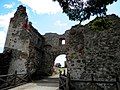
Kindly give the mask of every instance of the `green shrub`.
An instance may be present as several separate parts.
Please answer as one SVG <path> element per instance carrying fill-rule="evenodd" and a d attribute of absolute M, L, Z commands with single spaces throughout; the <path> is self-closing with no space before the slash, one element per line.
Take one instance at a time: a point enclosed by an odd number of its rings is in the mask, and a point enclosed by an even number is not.
<path fill-rule="evenodd" d="M 113 22 L 107 19 L 99 18 L 97 19 L 93 22 L 92 23 L 90 26 L 91 29 L 95 31 L 102 31 L 108 29 L 112 23 Z"/>

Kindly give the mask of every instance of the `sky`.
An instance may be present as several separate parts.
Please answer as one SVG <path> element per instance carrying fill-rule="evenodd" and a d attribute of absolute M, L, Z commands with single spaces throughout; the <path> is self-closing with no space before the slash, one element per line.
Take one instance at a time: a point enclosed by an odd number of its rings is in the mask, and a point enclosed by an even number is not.
<path fill-rule="evenodd" d="M 54 65 L 56 65 L 56 63 L 60 63 L 62 68 L 63 67 L 65 66 L 66 56 L 65 54 L 60 54 L 62 55 L 57 56 L 55 60 Z"/>
<path fill-rule="evenodd" d="M 53 33 L 63 34 L 65 31 L 71 28 L 71 26 L 73 26 L 79 23 L 80 22 L 74 21 L 70 21 L 66 14 L 62 13 L 62 10 L 59 5 L 58 2 L 54 2 L 51 0 L 0 0 L 0 53 L 4 52 L 3 51 L 5 41 L 8 28 L 10 19 L 14 14 L 17 9 L 18 6 L 20 5 L 24 5 L 26 7 L 28 15 L 29 21 L 31 21 L 34 27 L 43 35 L 46 33 L 52 32 Z M 119 16 L 120 18 L 120 0 L 119 0 L 111 5 L 107 6 L 108 9 L 107 14 L 111 14 L 113 13 Z M 95 18 L 96 17 L 91 17 L 91 19 L 89 20 L 84 21 L 82 24 L 86 24 L 87 23 L 91 20 Z"/>

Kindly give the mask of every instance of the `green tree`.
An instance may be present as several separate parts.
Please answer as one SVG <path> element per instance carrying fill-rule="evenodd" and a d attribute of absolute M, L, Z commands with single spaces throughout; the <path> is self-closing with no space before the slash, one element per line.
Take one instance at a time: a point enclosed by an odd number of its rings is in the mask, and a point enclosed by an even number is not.
<path fill-rule="evenodd" d="M 90 18 L 90 16 L 95 16 L 93 15 L 101 16 L 105 16 L 106 14 L 107 9 L 106 6 L 113 3 L 114 2 L 118 1 L 116 0 L 87 0 L 86 2 L 83 0 L 52 0 L 54 1 L 58 1 L 63 10 L 63 13 L 66 13 L 70 20 L 74 20 L 74 21 L 76 20 L 81 22 Z"/>

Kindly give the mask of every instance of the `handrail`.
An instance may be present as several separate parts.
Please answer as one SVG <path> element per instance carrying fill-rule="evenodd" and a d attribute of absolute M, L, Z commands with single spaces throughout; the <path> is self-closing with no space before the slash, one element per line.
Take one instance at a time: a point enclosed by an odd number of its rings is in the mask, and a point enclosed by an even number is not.
<path fill-rule="evenodd" d="M 59 84 L 60 82 L 59 86 L 60 84 L 59 89 L 64 88 L 64 90 L 65 90 L 66 86 L 66 80 L 65 82 L 60 79 L 59 80 Z"/>
<path fill-rule="evenodd" d="M 64 73 L 63 75 L 61 71 L 60 70 L 59 81 L 59 89 L 61 89 L 66 90 L 66 86 L 67 76 L 66 77 Z"/>
<path fill-rule="evenodd" d="M 2 89 L 2 90 L 6 88 L 8 88 L 15 87 L 25 82 L 28 82 L 28 78 L 31 78 L 28 76 L 31 76 L 27 74 L 29 73 L 17 74 L 17 72 L 16 70 L 14 74 L 0 75 L 0 89 Z M 21 78 L 21 76 L 22 76 L 22 77 Z"/>
<path fill-rule="evenodd" d="M 67 79 L 67 77 L 62 75 L 59 77 L 66 79 Z"/>
<path fill-rule="evenodd" d="M 66 85 L 66 83 L 63 83 L 63 84 L 58 87 L 60 88 Z"/>
<path fill-rule="evenodd" d="M 15 74 L 9 74 L 5 75 L 0 75 L 0 79 L 2 77 L 13 76 Z M 16 74 L 19 75 L 26 75 L 24 74 Z"/>

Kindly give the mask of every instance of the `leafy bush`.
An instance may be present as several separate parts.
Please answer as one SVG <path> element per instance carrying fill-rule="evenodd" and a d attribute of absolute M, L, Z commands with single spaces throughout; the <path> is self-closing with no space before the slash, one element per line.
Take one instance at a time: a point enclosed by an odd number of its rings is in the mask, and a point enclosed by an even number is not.
<path fill-rule="evenodd" d="M 99 18 L 95 20 L 90 26 L 91 29 L 97 31 L 102 31 L 108 29 L 112 23 L 113 22 L 107 19 Z"/>

